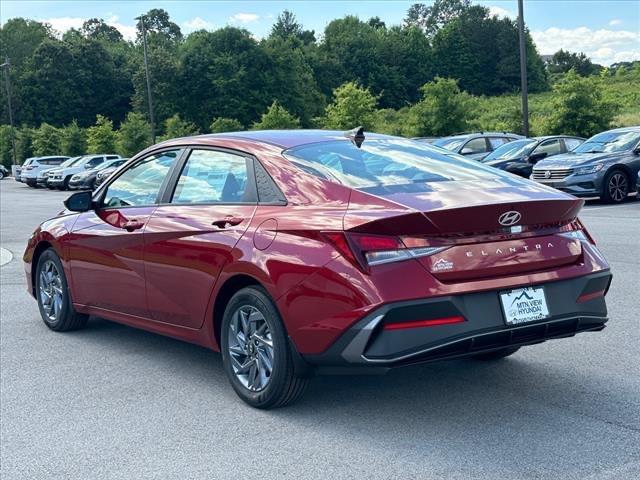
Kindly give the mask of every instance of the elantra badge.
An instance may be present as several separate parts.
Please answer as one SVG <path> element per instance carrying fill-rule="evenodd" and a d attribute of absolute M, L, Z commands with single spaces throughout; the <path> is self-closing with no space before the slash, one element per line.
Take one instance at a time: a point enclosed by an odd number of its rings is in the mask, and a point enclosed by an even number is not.
<path fill-rule="evenodd" d="M 520 221 L 522 217 L 521 213 L 517 211 L 509 211 L 504 213 L 499 216 L 498 221 L 501 225 L 506 226 L 510 226 L 514 225 Z"/>

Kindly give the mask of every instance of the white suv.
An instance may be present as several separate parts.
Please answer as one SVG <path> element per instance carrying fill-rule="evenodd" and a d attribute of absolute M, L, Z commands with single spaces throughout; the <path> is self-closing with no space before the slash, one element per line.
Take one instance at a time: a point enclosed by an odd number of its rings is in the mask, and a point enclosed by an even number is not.
<path fill-rule="evenodd" d="M 35 157 L 27 160 L 20 170 L 20 181 L 32 187 L 37 186 L 37 178 L 40 173 L 59 166 L 70 157 L 65 156 L 46 156 L 42 157 Z"/>
<path fill-rule="evenodd" d="M 63 190 L 67 190 L 71 177 L 75 174 L 85 170 L 94 168 L 107 160 L 119 159 L 121 156 L 114 154 L 100 154 L 96 155 L 86 155 L 81 158 L 71 166 L 57 169 L 48 172 L 47 183 L 47 187 L 56 188 Z"/>

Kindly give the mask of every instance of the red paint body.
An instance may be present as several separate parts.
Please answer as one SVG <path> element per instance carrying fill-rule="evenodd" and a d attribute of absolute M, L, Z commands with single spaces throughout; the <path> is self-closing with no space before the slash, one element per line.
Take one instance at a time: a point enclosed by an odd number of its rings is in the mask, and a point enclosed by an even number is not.
<path fill-rule="evenodd" d="M 166 205 L 93 211 L 76 214 L 67 211 L 41 225 L 30 240 L 24 257 L 29 289 L 33 289 L 32 258 L 50 244 L 60 256 L 71 290 L 74 307 L 80 311 L 209 347 L 218 351 L 215 301 L 222 288 L 240 275 L 262 285 L 276 302 L 295 347 L 302 354 L 319 354 L 327 350 L 348 328 L 377 307 L 394 302 L 516 287 L 578 277 L 608 269 L 607 264 L 593 244 L 559 235 L 559 229 L 575 220 L 583 201 L 525 180 L 502 176 L 489 181 L 436 183 L 431 193 L 377 196 L 315 177 L 296 167 L 281 154 L 284 149 L 305 143 L 343 137 L 325 133 L 254 134 L 204 136 L 165 142 L 139 154 L 136 158 L 168 146 L 205 146 L 231 149 L 253 155 L 270 174 L 286 198 L 287 205 Z M 326 231 L 426 237 L 451 247 L 432 256 L 375 266 L 366 271 L 355 265 L 319 233 Z M 523 233 L 505 233 L 496 220 L 501 213 L 515 209 L 522 213 Z M 211 223 L 231 215 L 242 221 L 221 231 Z M 454 267 L 440 272 L 435 266 L 439 259 L 454 263 Z M 130 232 L 122 227 L 132 218 L 143 224 Z"/>

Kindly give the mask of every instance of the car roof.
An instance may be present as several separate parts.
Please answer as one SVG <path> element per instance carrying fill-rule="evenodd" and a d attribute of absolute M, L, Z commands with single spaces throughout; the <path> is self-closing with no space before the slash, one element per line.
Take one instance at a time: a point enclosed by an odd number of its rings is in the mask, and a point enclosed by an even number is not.
<path fill-rule="evenodd" d="M 640 132 L 640 126 L 629 126 L 627 127 L 622 127 L 605 131 L 598 133 L 615 132 Z"/>
<path fill-rule="evenodd" d="M 557 138 L 568 138 L 572 139 L 585 140 L 585 139 L 586 138 L 577 136 L 569 135 L 547 135 L 545 136 L 541 136 L 529 137 L 531 138 L 540 141 Z"/>
<path fill-rule="evenodd" d="M 41 160 L 45 159 L 58 158 L 67 158 L 65 159 L 72 158 L 67 156 L 61 155 L 52 155 L 50 156 L 32 157 L 34 159 Z"/>
<path fill-rule="evenodd" d="M 482 132 L 474 132 L 462 133 L 439 138 L 442 139 L 447 138 L 445 139 L 459 138 L 461 139 L 474 137 L 495 136 L 506 136 L 518 138 L 526 138 L 524 136 L 510 132 L 500 132 L 484 131 Z"/>
<path fill-rule="evenodd" d="M 180 139 L 173 139 L 168 141 L 168 143 L 173 143 L 178 140 L 184 141 L 188 138 L 195 139 L 238 139 L 274 145 L 286 149 L 296 147 L 302 145 L 329 141 L 344 140 L 348 140 L 345 131 L 331 130 L 308 129 L 306 130 L 301 129 L 299 130 L 264 130 L 218 133 L 220 134 L 208 134 Z M 365 139 L 369 139 L 400 138 L 387 135 L 378 134 L 364 131 Z"/>

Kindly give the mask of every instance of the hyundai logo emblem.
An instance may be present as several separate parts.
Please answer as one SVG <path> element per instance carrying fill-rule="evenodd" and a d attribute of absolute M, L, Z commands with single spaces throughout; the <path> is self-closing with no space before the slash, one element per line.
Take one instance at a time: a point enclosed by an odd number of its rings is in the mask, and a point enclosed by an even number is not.
<path fill-rule="evenodd" d="M 501 225 L 506 226 L 511 226 L 517 224 L 521 220 L 522 216 L 520 212 L 516 211 L 507 211 L 499 216 L 498 221 Z"/>

